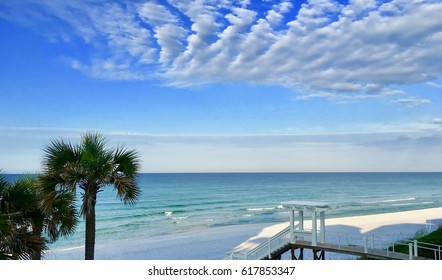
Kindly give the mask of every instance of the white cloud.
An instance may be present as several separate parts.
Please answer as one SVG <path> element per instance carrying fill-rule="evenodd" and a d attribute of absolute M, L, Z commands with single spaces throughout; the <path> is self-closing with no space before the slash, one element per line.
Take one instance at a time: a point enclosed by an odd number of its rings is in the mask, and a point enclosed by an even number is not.
<path fill-rule="evenodd" d="M 154 26 L 163 24 L 172 23 L 176 23 L 179 21 L 177 17 L 172 14 L 167 8 L 161 5 L 153 3 L 148 2 L 143 4 L 142 4 L 138 10 L 138 14 L 142 17 L 141 18 L 149 23 Z"/>
<path fill-rule="evenodd" d="M 230 13 L 225 16 L 225 18 L 233 25 L 235 25 L 241 27 L 250 25 L 253 22 L 257 12 L 242 8 L 233 8 L 232 11 L 234 13 Z"/>
<path fill-rule="evenodd" d="M 308 0 L 297 12 L 290 1 L 280 1 L 275 4 L 263 3 L 263 7 L 268 7 L 268 11 L 252 10 L 251 1 L 217 0 L 168 1 L 167 6 L 155 1 L 138 2 L 86 1 L 79 2 L 27 0 L 1 3 L 2 11 L 0 17 L 30 25 L 45 26 L 44 30 L 50 30 L 64 40 L 80 38 L 93 49 L 84 57 L 74 57 L 76 68 L 96 77 L 124 79 L 148 79 L 160 75 L 167 84 L 177 86 L 196 86 L 205 84 L 239 82 L 288 86 L 308 95 L 312 92 L 347 95 L 352 94 L 358 95 L 366 93 L 387 96 L 386 92 L 394 93 L 394 86 L 426 82 L 430 83 L 442 75 L 442 21 L 437 20 L 442 12 L 442 3 L 435 1 L 416 1 L 394 0 L 384 3 L 380 1 L 351 0 L 347 5 L 331 0 Z M 413 98 L 397 99 L 397 103 L 418 105 L 419 101 Z M 47 25 L 56 21 L 65 23 Z M 429 104 L 422 99 L 419 104 Z"/>
<path fill-rule="evenodd" d="M 437 125 L 441 124 L 442 126 L 442 118 L 433 118 L 431 122 L 431 123 L 435 124 L 439 124 Z"/>
<path fill-rule="evenodd" d="M 413 108 L 417 107 L 422 105 L 431 104 L 431 101 L 427 99 L 412 97 L 408 98 L 406 98 L 398 99 L 392 102 L 395 103 L 406 104 L 408 107 Z"/>
<path fill-rule="evenodd" d="M 267 21 L 272 25 L 276 25 L 280 23 L 280 22 L 283 18 L 283 16 L 277 12 L 273 10 L 270 10 L 267 15 L 266 18 Z"/>
<path fill-rule="evenodd" d="M 184 28 L 171 24 L 167 24 L 159 26 L 155 29 L 155 33 L 154 37 L 158 40 L 158 43 L 161 48 L 159 62 L 167 65 L 170 62 L 180 55 L 180 54 L 184 49 L 183 39 L 186 37 L 187 32 Z"/>
<path fill-rule="evenodd" d="M 300 89 L 322 90 L 337 92 L 368 92 L 388 90 L 391 85 L 421 82 L 431 77 L 440 75 L 441 67 L 430 62 L 429 57 L 439 59 L 441 53 L 436 51 L 437 47 L 423 44 L 416 44 L 413 38 L 424 42 L 442 29 L 440 23 L 430 20 L 418 21 L 418 17 L 435 18 L 437 11 L 442 13 L 442 5 L 432 4 L 413 5 L 414 9 L 408 8 L 407 13 L 399 17 L 382 17 L 378 11 L 374 11 L 354 21 L 341 15 L 336 21 L 321 27 L 312 28 L 311 23 L 306 24 L 304 18 L 308 16 L 314 21 L 319 18 L 322 22 L 324 12 L 337 12 L 339 5 L 330 2 L 319 9 L 311 3 L 303 9 L 302 18 L 291 22 L 285 31 L 268 29 L 269 36 L 260 44 L 263 48 L 249 56 L 251 48 L 249 44 L 243 44 L 229 57 L 222 57 L 217 53 L 205 58 L 204 63 L 200 63 L 201 67 L 189 68 L 186 72 L 186 66 L 199 61 L 197 56 L 182 65 L 178 64 L 165 74 L 174 84 L 179 80 L 185 80 L 191 84 L 242 80 L 257 83 L 282 84 Z M 245 38 L 259 37 L 256 26 L 265 26 L 265 20 L 258 19 Z M 210 65 L 216 72 L 207 71 L 206 65 Z M 410 28 L 412 23 L 423 26 Z M 247 63 L 243 58 L 248 56 Z"/>
<path fill-rule="evenodd" d="M 148 2 L 141 5 L 138 9 L 138 14 L 142 19 L 144 21 L 152 27 L 156 39 L 159 46 L 159 63 L 167 65 L 177 57 L 185 48 L 183 41 L 186 37 L 188 31 L 179 25 L 180 21 L 178 17 L 174 15 L 164 6 L 157 4 Z"/>
<path fill-rule="evenodd" d="M 70 62 L 71 67 L 77 70 L 79 70 L 94 78 L 108 80 L 145 80 L 146 76 L 145 73 L 138 73 L 134 72 L 129 61 L 118 61 L 114 58 L 104 59 L 97 59 L 93 58 L 89 64 L 84 64 L 78 60 L 73 59 Z"/>
<path fill-rule="evenodd" d="M 427 82 L 427 85 L 431 87 L 441 89 L 442 87 L 442 85 L 434 82 Z"/>
<path fill-rule="evenodd" d="M 331 21 L 334 21 L 329 17 L 332 15 L 337 15 L 340 11 L 340 5 L 337 1 L 331 0 L 309 0 L 308 3 L 302 4 L 301 8 L 298 13 L 296 22 L 303 26 L 306 30 L 313 30 L 316 28 L 320 28 Z"/>
<path fill-rule="evenodd" d="M 329 92 L 321 92 L 317 91 L 319 92 L 315 92 L 307 94 L 301 94 L 295 97 L 296 100 L 308 100 L 312 99 L 319 98 L 330 100 L 340 103 L 348 103 L 361 100 L 373 98 L 378 98 L 381 96 L 379 95 L 355 94 L 341 94 Z"/>

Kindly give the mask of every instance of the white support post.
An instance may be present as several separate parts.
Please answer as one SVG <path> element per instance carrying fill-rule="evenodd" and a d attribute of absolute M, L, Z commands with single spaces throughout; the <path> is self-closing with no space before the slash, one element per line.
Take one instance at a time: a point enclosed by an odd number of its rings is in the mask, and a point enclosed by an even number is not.
<path fill-rule="evenodd" d="M 326 212 L 322 211 L 320 213 L 320 241 L 321 243 L 325 243 L 325 213 Z"/>
<path fill-rule="evenodd" d="M 417 257 L 418 255 L 418 249 L 417 240 L 414 240 L 414 256 Z"/>
<path fill-rule="evenodd" d="M 315 211 L 313 211 L 312 216 L 312 246 L 317 246 L 317 212 Z"/>
<path fill-rule="evenodd" d="M 375 245 L 375 240 L 374 233 L 371 238 L 371 248 L 374 249 Z"/>
<path fill-rule="evenodd" d="M 407 244 L 409 245 L 409 260 L 413 260 L 413 248 L 412 243 Z"/>
<path fill-rule="evenodd" d="M 300 210 L 299 211 L 299 230 L 302 231 L 304 230 L 304 211 Z M 300 240 L 304 240 L 304 236 L 303 238 L 301 235 Z"/>
<path fill-rule="evenodd" d="M 300 210 L 299 213 L 299 230 L 303 231 L 304 229 L 304 211 Z"/>
<path fill-rule="evenodd" d="M 367 238 L 368 237 L 364 236 L 364 253 L 368 253 Z"/>
<path fill-rule="evenodd" d="M 268 244 L 268 257 L 270 261 L 271 258 L 271 240 L 269 237 Z"/>
<path fill-rule="evenodd" d="M 295 210 L 293 209 L 291 209 L 290 212 L 290 243 L 294 244 L 293 243 L 295 242 L 294 225 L 295 221 L 294 223 L 294 214 Z"/>

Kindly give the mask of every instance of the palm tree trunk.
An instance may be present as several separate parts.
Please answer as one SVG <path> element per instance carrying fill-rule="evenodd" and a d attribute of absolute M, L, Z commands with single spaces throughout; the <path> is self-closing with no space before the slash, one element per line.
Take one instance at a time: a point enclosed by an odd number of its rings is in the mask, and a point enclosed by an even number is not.
<path fill-rule="evenodd" d="M 46 242 L 42 236 L 42 231 L 44 220 L 44 218 L 42 214 L 37 217 L 34 216 L 32 228 L 33 230 L 33 235 L 39 239 L 42 243 L 43 244 L 39 246 L 35 246 L 34 253 L 31 257 L 33 261 L 34 260 L 41 260 L 43 247 L 47 247 L 45 246 Z"/>
<path fill-rule="evenodd" d="M 38 249 L 32 259 L 35 260 L 41 260 L 42 251 L 39 249 Z"/>
<path fill-rule="evenodd" d="M 93 197 L 92 205 L 91 210 L 90 208 L 87 216 L 86 214 L 85 242 L 85 260 L 94 260 L 95 239 L 96 225 L 95 205 L 96 203 L 96 194 L 94 194 Z"/>
<path fill-rule="evenodd" d="M 32 260 L 41 260 L 42 252 L 42 247 L 40 246 L 36 246 L 34 254 L 31 256 Z M 36 233 L 36 237 L 37 237 L 42 240 L 43 240 L 41 236 L 41 231 Z"/>

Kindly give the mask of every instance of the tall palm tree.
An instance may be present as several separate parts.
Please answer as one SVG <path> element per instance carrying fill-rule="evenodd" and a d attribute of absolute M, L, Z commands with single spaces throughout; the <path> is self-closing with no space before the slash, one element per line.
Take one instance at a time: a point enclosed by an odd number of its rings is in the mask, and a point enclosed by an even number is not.
<path fill-rule="evenodd" d="M 97 195 L 105 186 L 113 185 L 122 201 L 131 205 L 135 203 L 140 193 L 136 178 L 139 168 L 139 158 L 137 152 L 119 147 L 112 149 L 106 147 L 107 141 L 100 133 L 87 133 L 81 137 L 81 143 L 76 145 L 64 140 L 54 140 L 44 150 L 45 155 L 43 161 L 44 169 L 41 179 L 41 191 L 46 194 L 42 205 L 44 210 L 50 212 L 56 195 L 61 192 L 69 192 L 74 193 L 79 189 L 81 193 L 81 202 L 80 213 L 86 221 L 85 240 L 85 260 L 94 260 L 96 224 L 96 209 Z"/>
<path fill-rule="evenodd" d="M 74 203 L 73 195 L 69 193 L 58 195 L 54 201 L 54 207 L 52 215 L 43 212 L 40 206 L 42 198 L 41 194 L 38 190 L 36 177 L 27 176 L 19 179 L 12 183 L 6 182 L 5 178 L 0 178 L 0 214 L 0 232 L 2 228 L 5 234 L 3 240 L 4 256 L 13 259 L 30 259 L 39 260 L 47 247 L 47 244 L 56 240 L 61 236 L 66 236 L 73 233 L 77 220 L 77 215 Z"/>

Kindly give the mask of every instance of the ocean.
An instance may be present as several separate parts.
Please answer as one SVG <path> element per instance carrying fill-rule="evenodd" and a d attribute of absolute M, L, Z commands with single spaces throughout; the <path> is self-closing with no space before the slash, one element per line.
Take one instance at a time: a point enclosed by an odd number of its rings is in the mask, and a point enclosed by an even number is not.
<path fill-rule="evenodd" d="M 422 209 L 442 206 L 442 173 L 201 173 L 199 174 L 140 174 L 138 180 L 142 194 L 135 206 L 124 205 L 119 199 L 111 186 L 106 187 L 104 191 L 99 194 L 97 206 L 97 221 L 96 244 L 117 240 L 125 240 L 177 234 L 216 227 L 239 225 L 288 222 L 288 211 L 281 206 L 282 201 L 299 200 L 328 202 L 332 209 L 326 213 L 327 217 L 353 216 Z M 71 248 L 84 245 L 84 221 L 81 221 L 74 235 L 67 238 L 62 238 L 49 246 L 53 249 Z M 10 180 L 16 179 L 19 175 L 6 175 Z M 80 194 L 77 201 L 80 203 Z"/>

